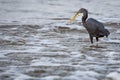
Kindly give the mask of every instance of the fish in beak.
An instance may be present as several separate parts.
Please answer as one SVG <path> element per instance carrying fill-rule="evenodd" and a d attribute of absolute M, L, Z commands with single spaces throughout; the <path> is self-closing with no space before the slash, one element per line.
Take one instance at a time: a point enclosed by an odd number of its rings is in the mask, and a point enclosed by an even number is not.
<path fill-rule="evenodd" d="M 74 22 L 77 17 L 81 15 L 81 13 L 77 13 L 70 19 L 70 23 Z"/>

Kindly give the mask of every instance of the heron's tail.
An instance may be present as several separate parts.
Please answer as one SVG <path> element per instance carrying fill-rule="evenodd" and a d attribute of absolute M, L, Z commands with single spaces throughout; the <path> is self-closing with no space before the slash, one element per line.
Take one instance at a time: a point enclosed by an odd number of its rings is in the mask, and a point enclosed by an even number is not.
<path fill-rule="evenodd" d="M 107 29 L 106 29 L 104 29 L 104 32 L 106 33 L 104 33 L 107 38 L 110 33 Z"/>
<path fill-rule="evenodd" d="M 99 33 L 99 37 L 105 37 L 103 36 L 109 37 L 107 36 L 111 33 L 106 29 L 104 29 Z"/>

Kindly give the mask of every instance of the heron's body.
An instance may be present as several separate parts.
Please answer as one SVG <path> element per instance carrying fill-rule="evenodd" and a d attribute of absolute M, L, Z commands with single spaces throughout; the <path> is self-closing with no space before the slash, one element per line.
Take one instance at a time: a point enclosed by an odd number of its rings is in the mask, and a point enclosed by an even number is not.
<path fill-rule="evenodd" d="M 76 17 L 79 13 L 83 13 L 82 21 L 83 25 L 86 29 L 88 31 L 90 38 L 92 44 L 93 42 L 93 37 L 96 37 L 97 42 L 98 41 L 100 37 L 104 37 L 104 36 L 108 37 L 109 33 L 110 34 L 108 30 L 104 28 L 104 25 L 100 22 L 92 18 L 87 19 L 88 15 L 88 11 L 86 9 L 82 8 L 77 12 L 77 13 L 74 18 L 76 18 Z M 73 20 L 74 20 L 74 19 L 73 18 Z"/>
<path fill-rule="evenodd" d="M 83 26 L 87 29 L 88 32 L 90 37 L 91 43 L 93 43 L 93 37 L 96 37 L 97 42 L 98 40 L 98 38 L 106 36 L 107 38 L 109 34 L 109 31 L 106 29 L 105 29 L 103 24 L 96 20 L 92 18 L 89 18 L 87 21 L 83 22 Z"/>

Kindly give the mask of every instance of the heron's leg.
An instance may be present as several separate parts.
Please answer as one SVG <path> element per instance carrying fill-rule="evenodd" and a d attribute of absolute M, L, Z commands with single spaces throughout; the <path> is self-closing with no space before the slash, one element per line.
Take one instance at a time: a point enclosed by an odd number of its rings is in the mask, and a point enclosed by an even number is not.
<path fill-rule="evenodd" d="M 96 37 L 97 44 L 95 45 L 98 46 L 98 43 L 99 39 L 100 38 Z"/>
<path fill-rule="evenodd" d="M 99 40 L 99 38 L 97 36 L 96 39 L 97 43 Z"/>
<path fill-rule="evenodd" d="M 91 43 L 90 47 L 94 47 L 93 40 L 93 36 L 91 35 L 89 35 Z"/>
<path fill-rule="evenodd" d="M 93 36 L 90 35 L 90 40 L 93 45 Z"/>

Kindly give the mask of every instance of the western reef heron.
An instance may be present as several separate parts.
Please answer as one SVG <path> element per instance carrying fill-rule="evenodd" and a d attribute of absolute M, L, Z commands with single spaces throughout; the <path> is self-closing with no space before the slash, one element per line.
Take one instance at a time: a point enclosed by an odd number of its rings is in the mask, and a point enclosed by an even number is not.
<path fill-rule="evenodd" d="M 105 35 L 107 38 L 110 33 L 107 29 L 105 29 L 104 25 L 100 22 L 92 18 L 88 18 L 87 20 L 88 15 L 88 11 L 84 8 L 82 8 L 71 18 L 70 22 L 76 21 L 75 20 L 76 18 L 82 14 L 83 14 L 82 19 L 83 26 L 85 27 L 89 34 L 90 40 L 93 45 L 93 37 L 96 37 L 96 41 L 98 42 L 100 37 L 104 37 Z"/>

